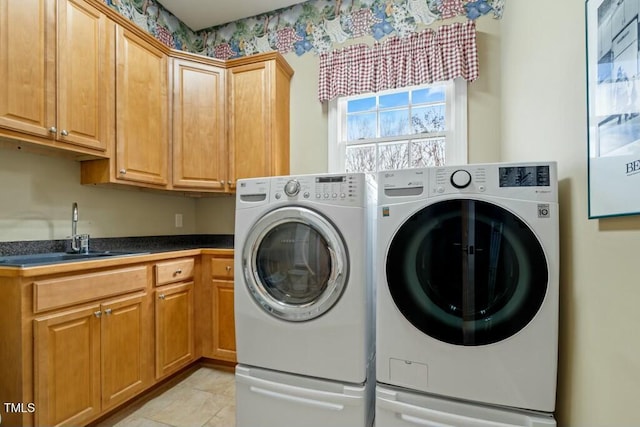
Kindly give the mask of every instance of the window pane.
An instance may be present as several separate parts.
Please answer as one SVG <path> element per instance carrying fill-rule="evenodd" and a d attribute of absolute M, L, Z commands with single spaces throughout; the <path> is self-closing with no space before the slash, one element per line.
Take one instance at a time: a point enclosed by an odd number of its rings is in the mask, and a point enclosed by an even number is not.
<path fill-rule="evenodd" d="M 424 107 L 420 107 L 412 109 L 412 117 L 413 133 L 432 132 L 440 132 L 446 130 L 445 115 L 445 108 L 444 104 L 438 104 Z"/>
<path fill-rule="evenodd" d="M 401 110 L 396 110 L 380 112 L 380 136 L 384 137 L 406 135 L 410 133 L 409 118 L 409 109 L 399 109 Z"/>
<path fill-rule="evenodd" d="M 419 167 L 442 166 L 445 164 L 445 138 L 434 138 L 432 139 L 420 140 L 411 142 L 411 167 L 415 168 Z"/>
<path fill-rule="evenodd" d="M 402 93 L 397 93 L 386 95 L 380 96 L 379 101 L 379 108 L 388 108 L 404 106 L 408 106 L 409 102 L 409 92 L 400 92 Z"/>
<path fill-rule="evenodd" d="M 462 85 L 452 82 L 437 82 L 436 84 L 399 88 L 378 94 L 372 93 L 343 98 L 337 103 L 338 111 L 338 120 L 336 129 L 340 131 L 336 153 L 340 155 L 342 159 L 331 159 L 331 164 L 337 166 L 344 165 L 346 172 L 375 172 L 383 170 L 438 166 L 445 165 L 445 161 L 464 163 L 467 147 L 463 146 L 462 135 L 458 139 L 458 133 L 462 133 L 466 126 L 451 128 L 452 121 L 449 115 L 454 111 L 464 117 L 466 106 L 466 84 Z M 445 148 L 451 143 L 456 146 L 450 152 Z M 444 159 L 448 153 L 450 158 Z"/>
<path fill-rule="evenodd" d="M 347 146 L 346 151 L 345 168 L 347 173 L 360 172 L 376 172 L 376 146 L 372 144 L 370 145 Z"/>
<path fill-rule="evenodd" d="M 416 90 L 412 92 L 412 103 L 415 104 L 426 103 L 441 102 L 445 101 L 445 86 L 435 86 L 428 88 L 424 89 Z"/>
<path fill-rule="evenodd" d="M 371 138 L 376 138 L 376 113 L 364 113 L 366 114 L 347 115 L 347 137 L 349 141 Z"/>
<path fill-rule="evenodd" d="M 386 170 L 403 169 L 409 167 L 409 154 L 407 141 L 398 143 L 379 144 L 378 170 Z"/>
<path fill-rule="evenodd" d="M 364 98 L 348 101 L 347 106 L 347 113 L 370 111 L 375 110 L 376 106 L 376 97 L 370 97 L 368 98 Z"/>

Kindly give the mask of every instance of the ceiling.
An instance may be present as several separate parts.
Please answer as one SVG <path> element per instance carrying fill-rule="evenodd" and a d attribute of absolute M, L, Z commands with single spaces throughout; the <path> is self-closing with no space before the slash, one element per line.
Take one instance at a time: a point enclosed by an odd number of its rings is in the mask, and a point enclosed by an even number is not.
<path fill-rule="evenodd" d="M 303 2 L 299 0 L 236 0 L 226 1 L 204 0 L 162 0 L 158 2 L 184 23 L 195 31 L 214 26 L 257 15 Z"/>

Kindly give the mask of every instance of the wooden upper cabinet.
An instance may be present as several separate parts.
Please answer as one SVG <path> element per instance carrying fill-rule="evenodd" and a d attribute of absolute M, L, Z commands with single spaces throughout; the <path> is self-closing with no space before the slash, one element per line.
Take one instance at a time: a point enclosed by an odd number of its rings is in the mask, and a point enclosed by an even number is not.
<path fill-rule="evenodd" d="M 107 151 L 109 139 L 113 137 L 110 128 L 114 111 L 114 100 L 113 96 L 114 86 L 113 42 L 114 24 L 106 16 L 84 2 L 77 0 L 58 1 L 58 64 L 57 135 L 61 141 L 101 151 Z"/>
<path fill-rule="evenodd" d="M 85 0 L 1 0 L 0 5 L 0 136 L 49 148 L 61 148 L 82 160 L 81 184 L 123 184 L 156 189 L 207 192 L 234 192 L 237 179 L 262 176 L 285 175 L 289 173 L 289 112 L 290 80 L 294 72 L 279 53 L 273 52 L 224 61 L 171 50 L 101 2 Z"/>
<path fill-rule="evenodd" d="M 197 189 L 224 190 L 227 173 L 226 125 L 225 112 L 225 73 L 223 68 L 216 67 L 182 59 L 173 59 L 173 136 L 172 140 L 173 154 L 173 186 Z"/>
<path fill-rule="evenodd" d="M 107 155 L 113 112 L 113 83 L 114 79 L 113 54 L 113 23 L 97 9 L 81 0 L 7 0 L 0 3 L 0 102 L 0 127 L 22 133 L 28 141 L 39 143 L 47 143 L 57 147 L 92 154 Z M 7 134 L 19 138 L 19 134 Z"/>
<path fill-rule="evenodd" d="M 150 43 L 118 25 L 116 43 L 116 100 L 117 104 L 116 121 L 116 171 L 117 179 L 164 186 L 168 185 L 168 165 L 169 145 L 168 134 L 167 55 Z"/>
<path fill-rule="evenodd" d="M 235 188 L 235 182 L 242 178 L 281 175 L 289 174 L 289 111 L 290 81 L 293 71 L 279 54 L 263 54 L 229 61 L 228 78 L 228 102 L 230 169 L 230 188 Z"/>
<path fill-rule="evenodd" d="M 3 0 L 0 5 L 0 126 L 14 130 L 48 138 L 50 128 L 55 126 L 55 54 L 56 50 L 55 27 L 55 2 L 51 0 Z"/>

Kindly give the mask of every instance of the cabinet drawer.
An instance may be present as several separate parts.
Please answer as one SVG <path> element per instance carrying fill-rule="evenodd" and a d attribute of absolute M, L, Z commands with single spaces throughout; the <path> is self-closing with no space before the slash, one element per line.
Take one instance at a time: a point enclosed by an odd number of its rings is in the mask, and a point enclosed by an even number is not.
<path fill-rule="evenodd" d="M 133 267 L 59 278 L 34 281 L 33 287 L 34 297 L 34 312 L 39 312 L 105 298 L 139 290 L 145 290 L 147 285 L 147 266 L 142 266 Z"/>
<path fill-rule="evenodd" d="M 233 258 L 211 258 L 211 274 L 213 278 L 222 279 L 233 279 L 234 275 L 234 262 Z"/>
<path fill-rule="evenodd" d="M 194 261 L 193 257 L 188 259 L 182 259 L 158 263 L 155 265 L 156 277 L 156 285 L 161 285 L 193 279 L 194 275 Z"/>

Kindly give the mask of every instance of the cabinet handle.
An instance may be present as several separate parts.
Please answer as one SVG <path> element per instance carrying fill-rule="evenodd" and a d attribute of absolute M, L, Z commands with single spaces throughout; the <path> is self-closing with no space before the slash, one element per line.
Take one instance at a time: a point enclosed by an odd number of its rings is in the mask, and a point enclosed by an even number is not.
<path fill-rule="evenodd" d="M 221 180 L 220 182 L 223 187 L 226 183 L 226 181 L 225 180 Z"/>
<path fill-rule="evenodd" d="M 177 269 L 174 274 L 174 276 L 182 274 L 182 270 L 181 269 Z"/>
<path fill-rule="evenodd" d="M 126 174 L 127 170 L 125 169 L 120 169 L 119 173 L 123 175 Z"/>
<path fill-rule="evenodd" d="M 159 299 L 164 300 L 165 300 L 165 296 L 164 294 L 160 294 L 159 297 Z"/>
<path fill-rule="evenodd" d="M 107 315 L 111 315 L 112 313 L 112 309 L 109 308 L 107 309 L 103 312 Z"/>
<path fill-rule="evenodd" d="M 229 265 L 226 266 L 226 271 L 229 272 L 231 271 L 231 266 Z"/>
<path fill-rule="evenodd" d="M 100 311 L 96 311 L 95 313 L 94 311 L 94 315 L 96 318 L 100 318 L 102 314 L 102 312 Z"/>
<path fill-rule="evenodd" d="M 62 130 L 61 133 L 62 136 L 68 136 L 68 134 L 69 134 L 67 130 Z"/>
<path fill-rule="evenodd" d="M 49 132 L 53 134 L 56 134 L 57 132 L 57 128 L 54 126 L 53 126 L 49 128 Z"/>

